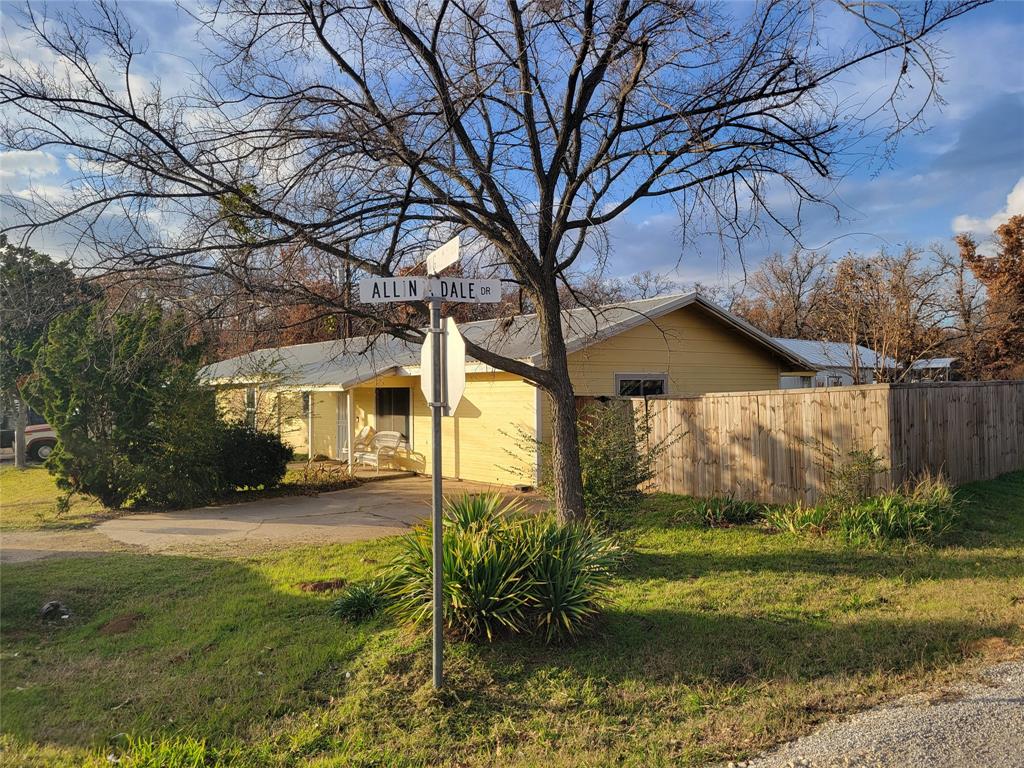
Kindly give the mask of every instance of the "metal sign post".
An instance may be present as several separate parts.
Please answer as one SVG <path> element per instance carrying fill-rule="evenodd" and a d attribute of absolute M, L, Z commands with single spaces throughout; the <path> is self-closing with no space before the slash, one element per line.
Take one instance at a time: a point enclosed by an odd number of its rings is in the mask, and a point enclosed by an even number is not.
<path fill-rule="evenodd" d="M 420 383 L 432 412 L 432 632 L 433 684 L 436 689 L 443 686 L 443 531 L 442 508 L 442 415 L 453 415 L 465 386 L 465 344 L 453 320 L 441 321 L 442 301 L 469 303 L 496 303 L 501 301 L 501 281 L 496 279 L 442 278 L 436 274 L 459 259 L 459 240 L 455 238 L 427 256 L 429 277 L 372 277 L 359 281 L 360 301 L 364 303 L 381 303 L 428 300 L 430 312 L 430 322 L 421 359 L 421 377 L 430 376 L 429 391 Z"/>
<path fill-rule="evenodd" d="M 444 329 L 441 320 L 441 297 L 434 297 L 430 299 L 431 322 L 429 331 L 432 342 L 431 356 L 432 368 L 432 393 L 430 405 L 432 414 L 432 558 L 433 578 L 432 589 L 433 595 L 432 620 L 433 686 L 439 690 L 443 684 L 443 565 L 442 560 L 443 538 L 442 503 L 442 430 L 441 419 L 444 406 L 442 388 L 442 370 Z"/>

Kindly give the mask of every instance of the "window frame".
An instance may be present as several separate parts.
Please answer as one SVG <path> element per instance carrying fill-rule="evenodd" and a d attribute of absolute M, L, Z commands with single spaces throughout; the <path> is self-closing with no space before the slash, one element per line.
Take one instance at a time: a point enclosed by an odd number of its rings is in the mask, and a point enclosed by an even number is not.
<path fill-rule="evenodd" d="M 667 372 L 616 372 L 614 375 L 614 391 L 617 397 L 651 397 L 660 395 L 648 395 L 642 394 L 645 381 L 660 381 L 662 385 L 662 395 L 668 395 L 668 390 L 669 376 Z M 635 395 L 623 395 L 621 392 L 621 382 L 625 380 L 640 380 L 641 384 L 641 394 Z"/>
<path fill-rule="evenodd" d="M 245 388 L 244 401 L 244 422 L 249 429 L 255 430 L 257 417 L 258 403 L 258 388 L 255 386 L 249 386 Z"/>

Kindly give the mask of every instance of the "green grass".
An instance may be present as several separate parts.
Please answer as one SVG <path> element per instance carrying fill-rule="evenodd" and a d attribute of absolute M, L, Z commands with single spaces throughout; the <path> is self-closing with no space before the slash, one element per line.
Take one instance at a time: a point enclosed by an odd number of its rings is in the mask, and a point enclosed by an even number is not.
<path fill-rule="evenodd" d="M 58 493 L 54 478 L 42 465 L 35 465 L 19 471 L 10 466 L 0 468 L 0 531 L 59 530 L 87 528 L 101 521 L 125 512 L 107 509 L 97 500 L 81 496 L 75 496 L 67 513 L 58 515 L 55 505 Z M 264 498 L 294 495 L 308 495 L 346 488 L 356 483 L 340 468 L 314 466 L 312 470 L 290 467 L 279 487 L 263 490 L 240 490 L 216 502 L 218 504 L 231 504 Z"/>
<path fill-rule="evenodd" d="M 356 625 L 330 616 L 334 595 L 301 592 L 299 582 L 325 578 L 368 579 L 398 550 L 394 540 L 296 550 L 242 560 L 119 554 L 5 566 L 0 596 L 3 676 L 0 698 L 0 763 L 16 765 L 104 765 L 103 750 L 120 733 L 130 734 L 154 754 L 192 754 L 202 742 L 210 765 L 247 766 L 676 766 L 740 758 L 838 715 L 963 674 L 980 661 L 1017 652 L 1024 643 L 1024 472 L 962 490 L 969 504 L 966 527 L 946 547 L 851 549 L 832 539 L 768 533 L 757 525 L 708 530 L 697 520 L 691 499 L 653 496 L 629 535 L 634 550 L 614 584 L 612 608 L 580 644 L 549 648 L 522 639 L 483 646 L 452 642 L 447 651 L 449 689 L 437 696 L 429 682 L 429 637 L 379 619 Z M 74 615 L 56 626 L 41 623 L 37 609 L 48 599 L 64 600 Z M 122 633 L 111 633 L 109 623 L 120 616 Z"/>
<path fill-rule="evenodd" d="M 115 513 L 107 510 L 96 500 L 77 497 L 72 501 L 70 511 L 58 517 L 55 510 L 55 503 L 58 493 L 54 478 L 41 465 L 35 465 L 19 471 L 12 466 L 0 467 L 0 530 L 69 529 L 87 527 Z"/>

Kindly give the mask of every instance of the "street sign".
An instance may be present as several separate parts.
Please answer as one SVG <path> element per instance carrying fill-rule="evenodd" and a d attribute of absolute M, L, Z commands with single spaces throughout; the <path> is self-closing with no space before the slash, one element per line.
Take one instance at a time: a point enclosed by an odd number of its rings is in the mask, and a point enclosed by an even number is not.
<path fill-rule="evenodd" d="M 421 351 L 421 389 L 428 403 L 432 402 L 433 370 L 433 347 L 436 338 L 440 338 L 442 346 L 441 400 L 444 415 L 453 416 L 464 393 L 466 380 L 465 359 L 466 351 L 465 342 L 453 318 L 445 319 L 445 328 L 442 334 L 428 334 Z"/>
<path fill-rule="evenodd" d="M 460 242 L 459 237 L 455 237 L 429 254 L 426 259 L 427 271 L 428 275 L 438 275 L 442 270 L 458 261 L 460 257 Z"/>
<path fill-rule="evenodd" d="M 419 277 L 375 277 L 360 280 L 358 284 L 360 302 L 365 303 L 386 303 L 425 300 L 427 296 L 427 282 L 425 278 Z"/>
<path fill-rule="evenodd" d="M 501 299 L 501 279 L 496 279 L 417 277 L 376 277 L 359 280 L 359 295 L 361 303 L 384 303 L 428 300 L 434 298 L 457 303 L 498 303 Z"/>
<path fill-rule="evenodd" d="M 421 352 L 421 388 L 432 412 L 432 630 L 433 684 L 436 689 L 443 686 L 443 590 L 442 557 L 443 541 L 442 508 L 442 440 L 441 417 L 455 412 L 465 390 L 465 343 L 453 319 L 448 317 L 442 324 L 441 312 L 442 302 L 479 303 L 496 303 L 501 301 L 501 281 L 497 279 L 443 278 L 437 276 L 439 272 L 459 260 L 459 240 L 457 236 L 427 256 L 428 277 L 374 277 L 359 281 L 360 302 L 372 304 L 429 300 L 430 324 Z"/>

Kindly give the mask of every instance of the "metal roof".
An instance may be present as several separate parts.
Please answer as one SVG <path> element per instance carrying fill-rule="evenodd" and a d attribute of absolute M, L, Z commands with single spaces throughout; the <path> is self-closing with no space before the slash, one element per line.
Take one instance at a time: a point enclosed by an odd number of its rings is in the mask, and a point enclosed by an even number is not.
<path fill-rule="evenodd" d="M 200 374 L 207 383 L 246 383 L 273 380 L 278 386 L 297 388 L 339 387 L 347 389 L 378 376 L 419 368 L 421 345 L 381 335 L 258 350 L 206 366 Z M 568 352 L 572 353 L 693 303 L 748 337 L 766 347 L 800 370 L 815 370 L 816 366 L 801 354 L 779 343 L 696 293 L 689 293 L 594 307 L 562 311 L 562 324 Z M 497 354 L 538 364 L 542 356 L 537 315 L 529 314 L 465 323 L 458 327 L 465 338 Z"/>
<path fill-rule="evenodd" d="M 957 357 L 942 357 L 944 358 L 921 359 L 916 361 L 911 364 L 911 369 L 943 369 L 951 367 L 956 361 Z"/>
<path fill-rule="evenodd" d="M 852 347 L 849 343 L 799 339 L 774 338 L 774 341 L 809 361 L 817 368 L 840 368 L 849 369 L 854 367 Z M 883 356 L 871 349 L 861 345 L 856 345 L 860 368 L 896 368 L 895 360 Z"/>

